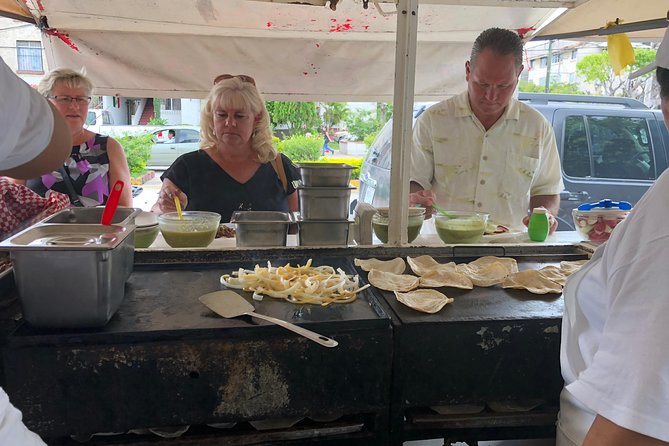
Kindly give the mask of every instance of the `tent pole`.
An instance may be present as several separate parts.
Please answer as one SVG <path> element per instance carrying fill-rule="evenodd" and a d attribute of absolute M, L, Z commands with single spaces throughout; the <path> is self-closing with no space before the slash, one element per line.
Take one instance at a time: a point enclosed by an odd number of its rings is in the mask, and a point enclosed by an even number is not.
<path fill-rule="evenodd" d="M 411 143 L 412 139 L 412 120 L 415 78 L 418 12 L 418 0 L 399 0 L 398 4 L 395 64 L 395 74 L 393 104 L 392 152 L 390 178 L 389 229 L 388 244 L 397 246 L 407 243 L 408 205 Z"/>

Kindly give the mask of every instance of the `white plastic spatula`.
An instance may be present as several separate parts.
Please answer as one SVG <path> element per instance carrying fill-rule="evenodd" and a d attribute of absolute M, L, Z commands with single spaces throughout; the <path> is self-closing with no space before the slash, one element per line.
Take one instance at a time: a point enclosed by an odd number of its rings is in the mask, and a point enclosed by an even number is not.
<path fill-rule="evenodd" d="M 339 343 L 332 339 L 277 318 L 255 313 L 253 305 L 248 302 L 240 295 L 233 291 L 227 290 L 222 290 L 203 295 L 199 297 L 200 302 L 216 313 L 225 318 L 232 318 L 243 315 L 247 315 L 265 320 L 271 322 L 305 337 L 326 347 L 336 347 Z"/>

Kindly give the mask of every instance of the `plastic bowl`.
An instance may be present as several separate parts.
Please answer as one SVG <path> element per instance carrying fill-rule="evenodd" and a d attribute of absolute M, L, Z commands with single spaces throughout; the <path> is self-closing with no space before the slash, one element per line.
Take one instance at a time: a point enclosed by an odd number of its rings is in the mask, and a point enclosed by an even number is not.
<path fill-rule="evenodd" d="M 174 248 L 201 247 L 207 247 L 214 239 L 220 223 L 221 216 L 217 213 L 201 211 L 186 211 L 182 213 L 182 219 L 179 219 L 177 212 L 166 213 L 158 216 L 158 224 L 161 232 L 167 244 Z"/>
<path fill-rule="evenodd" d="M 597 243 L 601 243 L 607 240 L 615 227 L 626 218 L 630 211 L 617 209 L 595 209 L 588 211 L 581 211 L 574 208 L 572 215 L 575 227 L 584 239 Z"/>
<path fill-rule="evenodd" d="M 409 214 L 407 230 L 407 241 L 410 243 L 416 239 L 420 232 L 424 220 L 425 208 L 411 207 L 409 210 Z M 388 224 L 389 220 L 388 213 L 388 208 L 378 208 L 376 213 L 372 218 L 372 224 L 373 230 L 377 238 L 383 243 L 387 243 L 388 239 Z"/>
<path fill-rule="evenodd" d="M 463 211 L 447 211 L 448 216 L 440 213 L 434 214 L 436 231 L 443 242 L 451 244 L 472 243 L 476 243 L 480 241 L 484 233 L 489 216 L 489 214 Z"/>

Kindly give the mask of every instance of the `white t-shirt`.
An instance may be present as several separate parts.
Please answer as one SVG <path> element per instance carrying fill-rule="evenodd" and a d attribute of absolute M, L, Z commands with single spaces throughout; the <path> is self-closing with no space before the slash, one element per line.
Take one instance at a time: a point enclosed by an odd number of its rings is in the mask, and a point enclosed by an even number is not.
<path fill-rule="evenodd" d="M 467 91 L 432 106 L 417 119 L 413 133 L 411 180 L 435 192 L 438 204 L 445 209 L 487 212 L 493 221 L 516 229 L 524 228 L 522 218 L 527 215 L 530 196 L 559 194 L 563 189 L 560 164 L 555 138 L 551 125 L 540 113 L 525 104 L 512 98 L 503 116 L 487 131 L 471 111 Z"/>
<path fill-rule="evenodd" d="M 51 139 L 53 130 L 53 116 L 46 100 L 36 91 L 15 75 L 9 67 L 0 58 L 0 169 L 5 170 L 22 165 L 37 157 L 45 148 Z"/>
<path fill-rule="evenodd" d="M 617 227 L 606 244 L 599 249 L 584 269 L 570 277 L 564 290 L 565 308 L 562 328 L 561 365 L 565 386 L 561 399 L 560 429 L 576 444 L 581 444 L 594 418 L 598 414 L 625 428 L 665 441 L 669 440 L 669 171 L 665 171 L 639 202 L 624 222 Z"/>
<path fill-rule="evenodd" d="M 41 446 L 45 446 L 45 444 L 38 435 L 28 430 L 21 420 L 22 416 L 21 412 L 10 404 L 7 394 L 0 387 L 0 445 Z"/>

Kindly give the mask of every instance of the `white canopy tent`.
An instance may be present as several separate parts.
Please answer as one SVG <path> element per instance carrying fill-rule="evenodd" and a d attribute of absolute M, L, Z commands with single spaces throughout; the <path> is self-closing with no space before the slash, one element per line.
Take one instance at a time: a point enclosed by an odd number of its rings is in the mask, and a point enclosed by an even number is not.
<path fill-rule="evenodd" d="M 494 26 L 527 31 L 526 38 L 601 28 L 607 22 L 619 19 L 627 23 L 666 18 L 666 0 L 645 0 L 638 2 L 623 0 L 428 0 L 409 0 L 369 2 L 367 10 L 362 7 L 365 0 L 334 0 L 336 12 L 324 6 L 327 0 L 302 0 L 300 4 L 285 4 L 286 0 L 18 0 L 0 0 L 0 14 L 34 20 L 45 33 L 45 47 L 49 66 L 85 67 L 95 86 L 95 94 L 134 97 L 205 97 L 216 74 L 243 73 L 253 76 L 266 100 L 377 101 L 394 101 L 395 118 L 392 185 L 391 207 L 400 210 L 400 219 L 393 218 L 389 230 L 389 243 L 399 243 L 403 234 L 398 223 L 406 221 L 408 186 L 408 153 L 411 124 L 411 105 L 414 100 L 437 100 L 464 90 L 464 67 L 473 41 L 482 30 Z M 631 37 L 660 40 L 664 28 L 632 33 Z"/>

